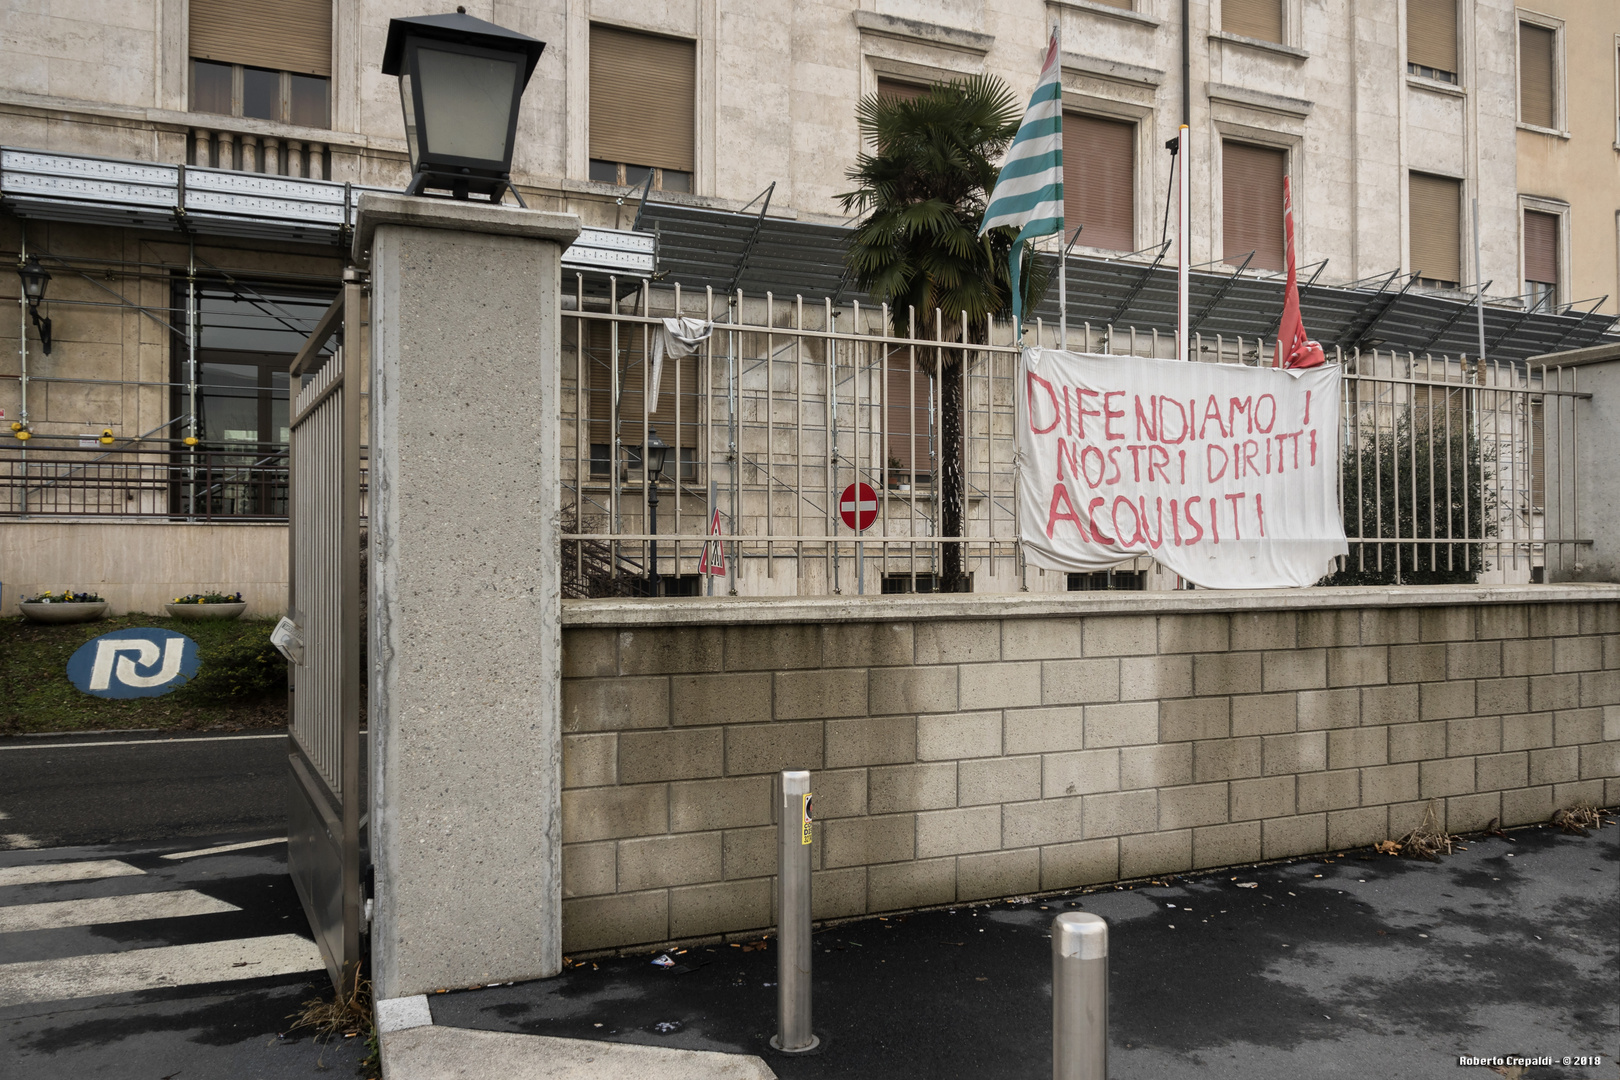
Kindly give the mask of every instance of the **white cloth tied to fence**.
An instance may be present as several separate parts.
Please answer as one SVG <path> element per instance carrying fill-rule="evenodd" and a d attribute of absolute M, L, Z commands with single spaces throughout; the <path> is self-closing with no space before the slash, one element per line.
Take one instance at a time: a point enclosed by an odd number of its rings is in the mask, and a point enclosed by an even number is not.
<path fill-rule="evenodd" d="M 709 338 L 713 330 L 712 322 L 693 318 L 663 318 L 662 325 L 653 336 L 650 377 L 648 391 L 648 414 L 656 413 L 660 394 L 662 366 L 666 356 L 676 360 L 692 355 L 700 344 Z"/>
<path fill-rule="evenodd" d="M 1342 369 L 1336 364 L 1292 370 L 1027 349 L 1021 354 L 1018 383 L 1019 532 L 1029 564 L 1058 571 L 1096 571 L 1111 568 L 1130 556 L 1147 555 L 1199 586 L 1214 588 L 1308 587 L 1333 570 L 1333 557 L 1348 554 L 1339 498 Z"/>

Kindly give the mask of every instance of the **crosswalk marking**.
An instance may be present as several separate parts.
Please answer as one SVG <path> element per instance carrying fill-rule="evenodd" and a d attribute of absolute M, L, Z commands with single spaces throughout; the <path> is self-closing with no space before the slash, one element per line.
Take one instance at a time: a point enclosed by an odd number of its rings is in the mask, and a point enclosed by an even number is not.
<path fill-rule="evenodd" d="M 0 1007 L 280 975 L 325 971 L 324 962 L 313 942 L 292 934 L 142 949 L 127 952 L 71 957 L 0 965 Z"/>
<path fill-rule="evenodd" d="M 68 882 L 144 874 L 146 872 L 121 860 L 93 860 L 67 863 L 47 863 L 7 867 L 0 867 L 0 886 L 27 885 Z"/>
<path fill-rule="evenodd" d="M 287 839 L 285 836 L 273 838 L 219 846 L 209 848 L 166 854 L 160 857 L 166 860 L 179 860 L 225 853 L 276 844 L 285 843 Z"/>
<path fill-rule="evenodd" d="M 0 907 L 0 933 L 5 933 L 213 914 L 240 911 L 239 907 L 193 890 L 175 891 L 91 898 Z"/>

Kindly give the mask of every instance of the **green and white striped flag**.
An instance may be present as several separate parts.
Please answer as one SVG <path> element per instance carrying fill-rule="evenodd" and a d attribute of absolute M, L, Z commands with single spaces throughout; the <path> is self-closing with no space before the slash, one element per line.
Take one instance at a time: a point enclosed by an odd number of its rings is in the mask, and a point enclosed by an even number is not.
<path fill-rule="evenodd" d="M 1064 202 L 1062 148 L 1062 112 L 1058 31 L 1054 26 L 1041 74 L 1017 133 L 1009 149 L 988 204 L 979 235 L 994 227 L 1013 226 L 1020 228 L 1010 259 L 1013 316 L 1017 334 L 1021 337 L 1021 257 L 1024 240 L 1064 231 Z"/>

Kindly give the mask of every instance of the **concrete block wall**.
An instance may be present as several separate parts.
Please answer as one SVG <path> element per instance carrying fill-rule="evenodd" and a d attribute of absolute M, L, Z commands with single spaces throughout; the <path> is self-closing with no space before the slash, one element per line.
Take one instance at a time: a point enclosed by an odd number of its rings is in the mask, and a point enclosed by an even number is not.
<path fill-rule="evenodd" d="M 701 602 L 674 608 L 589 600 L 565 605 L 563 708 L 564 949 L 578 951 L 757 930 L 773 924 L 773 787 L 778 769 L 811 768 L 817 816 L 813 894 L 818 919 L 1025 893 L 1370 844 L 1411 830 L 1431 802 L 1449 831 L 1535 822 L 1574 802 L 1620 803 L 1620 586 L 1545 587 L 1319 590 L 1285 594 L 1182 593 L 1099 599 L 996 596 Z"/>

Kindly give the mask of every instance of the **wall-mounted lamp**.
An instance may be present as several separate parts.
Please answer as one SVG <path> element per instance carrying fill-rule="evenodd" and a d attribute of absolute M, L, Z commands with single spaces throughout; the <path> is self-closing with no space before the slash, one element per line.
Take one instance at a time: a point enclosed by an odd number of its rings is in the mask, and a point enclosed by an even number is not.
<path fill-rule="evenodd" d="M 50 318 L 41 318 L 37 309 L 44 298 L 47 283 L 51 280 L 51 275 L 40 266 L 37 257 L 29 256 L 25 262 L 17 268 L 32 321 L 39 333 L 44 354 L 50 355 L 52 348 L 52 324 Z"/>

